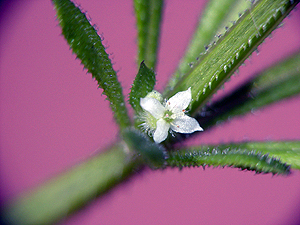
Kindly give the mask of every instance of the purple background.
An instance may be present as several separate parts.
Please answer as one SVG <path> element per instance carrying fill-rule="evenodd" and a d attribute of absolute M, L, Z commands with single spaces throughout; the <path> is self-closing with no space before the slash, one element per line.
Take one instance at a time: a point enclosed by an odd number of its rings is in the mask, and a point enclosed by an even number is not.
<path fill-rule="evenodd" d="M 96 83 L 75 58 L 62 36 L 50 1 L 12 1 L 2 10 L 0 18 L 0 133 L 1 162 L 0 166 L 1 180 L 1 200 L 7 200 L 27 189 L 36 185 L 107 146 L 117 139 L 118 129 L 113 120 L 108 103 Z M 125 184 L 119 186 L 103 198 L 95 201 L 88 207 L 60 224 L 222 224 L 299 224 L 300 191 L 300 172 L 294 171 L 290 177 L 281 177 L 269 175 L 256 175 L 252 172 L 241 172 L 237 169 L 190 168 L 180 171 L 173 169 L 162 171 L 145 171 Z M 104 44 L 109 47 L 107 51 L 111 54 L 126 96 L 137 71 L 135 60 L 137 50 L 134 11 L 131 1 L 104 0 L 78 0 L 105 37 Z M 226 123 L 195 137 L 190 143 L 225 143 L 233 141 L 254 140 L 291 140 L 300 139 L 300 124 L 299 120 L 300 96 L 288 100 Z M 204 6 L 205 1 L 191 1 L 171 0 L 166 2 L 157 73 L 157 89 L 161 91 L 180 58 L 197 22 L 197 16 Z M 284 26 L 275 31 L 259 49 L 259 55 L 255 54 L 240 69 L 239 75 L 234 77 L 225 86 L 225 91 L 275 62 L 300 49 L 300 11 L 294 11 L 289 18 L 284 21 Z M 224 94 L 223 89 L 217 94 Z"/>

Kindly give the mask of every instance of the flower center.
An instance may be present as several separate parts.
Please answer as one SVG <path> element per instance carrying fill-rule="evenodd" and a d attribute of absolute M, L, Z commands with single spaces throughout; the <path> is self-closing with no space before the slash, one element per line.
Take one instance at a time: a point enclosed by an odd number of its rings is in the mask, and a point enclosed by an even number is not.
<path fill-rule="evenodd" d="M 184 115 L 185 114 L 185 110 L 183 110 L 179 112 L 177 112 L 175 113 L 170 110 L 166 110 L 164 114 L 163 118 L 166 122 L 170 123 L 175 119 Z"/>
<path fill-rule="evenodd" d="M 166 122 L 171 123 L 176 117 L 175 114 L 174 115 L 171 111 L 167 110 L 166 110 L 164 114 L 163 118 Z M 175 115 L 175 118 L 174 117 Z"/>

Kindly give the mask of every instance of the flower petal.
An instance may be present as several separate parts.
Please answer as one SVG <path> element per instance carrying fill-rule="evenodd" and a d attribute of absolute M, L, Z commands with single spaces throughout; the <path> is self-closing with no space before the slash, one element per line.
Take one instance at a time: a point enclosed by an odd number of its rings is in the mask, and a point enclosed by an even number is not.
<path fill-rule="evenodd" d="M 163 117 L 165 111 L 165 107 L 156 99 L 155 98 L 151 98 L 145 97 L 140 99 L 140 104 L 142 108 L 146 111 L 147 111 L 157 119 L 159 119 Z"/>
<path fill-rule="evenodd" d="M 179 92 L 177 93 L 167 101 L 166 106 L 166 107 L 174 113 L 176 113 L 181 112 L 181 111 L 186 109 L 190 103 L 192 97 L 191 94 L 191 88 L 189 88 L 185 91 Z"/>
<path fill-rule="evenodd" d="M 157 122 L 157 127 L 154 133 L 153 138 L 156 143 L 159 143 L 163 141 L 167 138 L 169 129 L 170 128 L 170 124 L 168 123 L 163 119 L 159 119 Z"/>
<path fill-rule="evenodd" d="M 193 118 L 186 115 L 182 115 L 184 116 L 178 117 L 171 123 L 171 129 L 176 132 L 183 133 L 192 133 L 196 131 L 203 131 L 203 130 L 200 126 L 196 119 Z"/>

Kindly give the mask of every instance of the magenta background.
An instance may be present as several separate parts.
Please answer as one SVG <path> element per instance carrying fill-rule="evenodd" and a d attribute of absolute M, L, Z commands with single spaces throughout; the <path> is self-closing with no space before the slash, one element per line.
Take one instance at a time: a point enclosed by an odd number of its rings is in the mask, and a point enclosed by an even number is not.
<path fill-rule="evenodd" d="M 71 53 L 65 40 L 61 36 L 51 1 L 13 1 L 1 12 L 0 47 L 0 97 L 1 199 L 6 200 L 35 185 L 93 154 L 98 149 L 102 149 L 117 139 L 118 129 L 114 122 L 107 102 L 95 83 Z M 145 171 L 119 187 L 70 218 L 60 224 L 229 224 L 299 224 L 300 191 L 300 172 L 295 171 L 290 177 L 280 177 L 268 175 L 256 175 L 252 172 L 241 172 L 236 169 L 189 168 L 179 172 L 176 168 L 163 171 Z M 299 119 L 300 97 L 296 97 L 224 124 L 197 137 L 191 143 L 224 143 L 232 141 L 255 140 L 291 140 L 300 139 L 300 124 Z M 99 33 L 104 33 L 105 45 L 109 45 L 108 52 L 113 54 L 114 69 L 119 70 L 118 75 L 126 95 L 137 71 L 135 63 L 136 47 L 136 35 L 134 13 L 131 1 L 108 0 L 104 1 L 78 0 L 99 28 Z M 181 56 L 197 21 L 197 16 L 204 5 L 204 1 L 191 1 L 171 0 L 166 2 L 157 73 L 157 90 L 162 89 Z M 232 78 L 231 82 L 225 85 L 225 90 L 300 48 L 300 10 L 293 12 L 290 18 L 286 19 L 283 27 L 275 31 L 272 39 L 268 39 L 259 49 L 260 55 L 254 54 L 240 70 L 239 75 Z"/>

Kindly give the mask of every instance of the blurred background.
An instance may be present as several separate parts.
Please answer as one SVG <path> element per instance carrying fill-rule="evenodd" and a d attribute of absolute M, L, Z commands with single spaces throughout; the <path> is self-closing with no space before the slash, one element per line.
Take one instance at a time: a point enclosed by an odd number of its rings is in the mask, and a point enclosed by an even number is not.
<path fill-rule="evenodd" d="M 29 0 L 25 1 L 12 0 L 1 3 L 0 22 L 0 195 L 2 203 L 31 188 L 108 146 L 118 139 L 118 128 L 114 122 L 108 103 L 95 82 L 72 53 L 63 37 L 50 0 L 44 1 Z M 300 172 L 295 171 L 288 177 L 265 175 L 257 175 L 253 172 L 242 172 L 237 169 L 227 168 L 190 168 L 181 170 L 173 169 L 154 171 L 147 169 L 116 188 L 103 197 L 96 200 L 79 212 L 60 223 L 69 225 L 90 224 L 277 224 L 288 224 L 295 225 L 300 223 Z M 195 136 L 188 144 L 207 144 L 228 143 L 233 141 L 300 140 L 300 97 L 298 96 L 244 116 L 235 119 Z M 134 11 L 132 1 L 102 0 L 75 0 L 92 19 L 92 23 L 97 25 L 100 34 L 104 36 L 104 41 L 120 80 L 127 96 L 137 70 L 135 58 L 137 53 Z M 176 66 L 186 47 L 206 2 L 198 0 L 168 0 L 165 4 L 157 71 L 157 90 L 162 90 Z M 260 54 L 254 53 L 246 63 L 218 95 L 224 94 L 250 77 L 300 49 L 300 10 L 294 10 L 288 18 L 284 20 L 284 25 L 278 29 L 258 49 Z"/>

